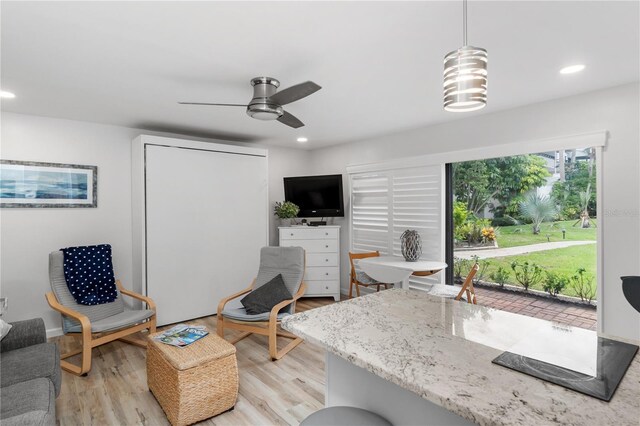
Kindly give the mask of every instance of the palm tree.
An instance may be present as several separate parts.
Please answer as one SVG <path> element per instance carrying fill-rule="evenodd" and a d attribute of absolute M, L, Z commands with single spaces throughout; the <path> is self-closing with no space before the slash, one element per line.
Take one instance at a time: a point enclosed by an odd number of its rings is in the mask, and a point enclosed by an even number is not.
<path fill-rule="evenodd" d="M 557 213 L 557 208 L 553 200 L 549 196 L 545 195 L 541 196 L 535 190 L 525 195 L 524 200 L 520 204 L 520 212 L 524 217 L 529 219 L 532 221 L 533 229 L 533 234 L 540 234 L 540 226 L 543 222 L 554 218 Z"/>
<path fill-rule="evenodd" d="M 583 192 L 579 192 L 580 203 L 581 209 L 580 219 L 575 223 L 581 222 L 581 228 L 590 228 L 590 219 L 588 210 L 588 206 L 591 199 L 591 186 L 590 182 L 587 186 L 586 191 Z"/>

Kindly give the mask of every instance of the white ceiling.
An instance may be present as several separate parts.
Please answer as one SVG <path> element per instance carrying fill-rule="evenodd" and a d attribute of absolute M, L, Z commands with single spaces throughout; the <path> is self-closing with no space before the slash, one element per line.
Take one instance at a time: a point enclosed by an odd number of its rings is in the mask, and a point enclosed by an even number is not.
<path fill-rule="evenodd" d="M 1 2 L 1 88 L 16 93 L 16 99 L 2 101 L 2 110 L 220 138 L 301 147 L 295 140 L 299 135 L 310 138 L 305 148 L 315 148 L 518 106 L 639 80 L 639 2 L 588 2 L 498 2 L 469 1 L 469 42 L 489 51 L 489 104 L 482 112 L 451 114 L 442 110 L 442 59 L 447 52 L 461 46 L 461 2 L 129 2 Z M 249 118 L 242 108 L 183 106 L 176 101 L 246 103 L 251 97 L 250 78 L 264 75 L 280 79 L 282 88 L 311 79 L 324 89 L 285 108 L 307 124 L 296 131 L 277 122 L 262 122 Z M 586 70 L 577 75 L 559 75 L 559 68 L 574 63 L 586 63 Z"/>

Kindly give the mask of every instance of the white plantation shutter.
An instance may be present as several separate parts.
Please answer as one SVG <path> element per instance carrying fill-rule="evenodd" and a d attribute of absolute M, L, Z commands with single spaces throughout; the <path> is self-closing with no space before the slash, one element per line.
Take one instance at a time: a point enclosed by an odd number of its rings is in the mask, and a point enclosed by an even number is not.
<path fill-rule="evenodd" d="M 352 212 L 351 216 L 352 232 L 352 245 L 351 250 L 356 252 L 373 251 L 377 250 L 384 254 L 390 254 L 389 243 L 390 215 L 389 197 L 390 177 L 385 173 L 376 173 L 372 174 L 362 174 L 351 176 L 351 200 Z"/>
<path fill-rule="evenodd" d="M 418 231 L 422 240 L 422 260 L 444 261 L 444 165 L 435 165 L 382 171 L 351 174 L 351 251 L 358 252 L 379 250 L 382 255 L 390 255 L 401 256 L 400 236 L 407 228 Z M 444 282 L 444 272 L 428 277 L 410 277 L 410 288 L 423 289 L 429 288 L 431 284 Z"/>
<path fill-rule="evenodd" d="M 443 182 L 444 170 L 442 166 L 426 166 L 392 171 L 392 213 L 393 255 L 402 256 L 400 238 L 404 230 L 411 229 L 419 232 L 422 242 L 422 252 L 421 259 L 439 261 L 444 261 L 444 225 L 443 208 L 444 204 L 443 191 Z M 429 277 L 420 277 L 412 276 L 409 283 L 412 288 L 427 289 L 431 284 L 443 282 L 444 274 L 440 273 Z"/>

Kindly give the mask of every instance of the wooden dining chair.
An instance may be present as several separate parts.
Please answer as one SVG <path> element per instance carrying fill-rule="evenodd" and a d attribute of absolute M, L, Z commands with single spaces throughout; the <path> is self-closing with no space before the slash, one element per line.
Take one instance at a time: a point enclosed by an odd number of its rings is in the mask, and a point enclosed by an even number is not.
<path fill-rule="evenodd" d="M 479 269 L 478 263 L 475 263 L 471 269 L 461 289 L 458 294 L 455 298 L 455 300 L 460 300 L 464 294 L 466 297 L 467 303 L 473 304 L 477 304 L 477 300 L 473 283 L 473 279 L 475 275 Z"/>
<path fill-rule="evenodd" d="M 387 290 L 389 284 L 379 282 L 370 277 L 365 273 L 357 268 L 357 261 L 361 259 L 380 256 L 379 251 L 373 251 L 375 252 L 355 253 L 349 252 L 349 256 L 351 268 L 350 277 L 349 298 L 352 298 L 352 290 L 355 285 L 357 296 L 360 296 L 359 286 L 367 287 L 376 285 L 377 291 L 379 291 L 381 285 Z"/>

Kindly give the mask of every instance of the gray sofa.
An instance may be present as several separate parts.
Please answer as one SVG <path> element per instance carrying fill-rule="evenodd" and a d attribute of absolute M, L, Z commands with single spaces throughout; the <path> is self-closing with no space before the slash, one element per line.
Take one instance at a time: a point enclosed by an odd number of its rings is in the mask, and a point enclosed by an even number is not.
<path fill-rule="evenodd" d="M 39 318 L 12 323 L 12 328 L 0 343 L 0 387 L 1 395 L 0 420 L 1 426 L 34 425 L 56 425 L 55 406 L 55 397 L 59 395 L 61 382 L 60 358 L 57 345 L 53 343 L 47 343 L 45 327 L 43 320 Z"/>

